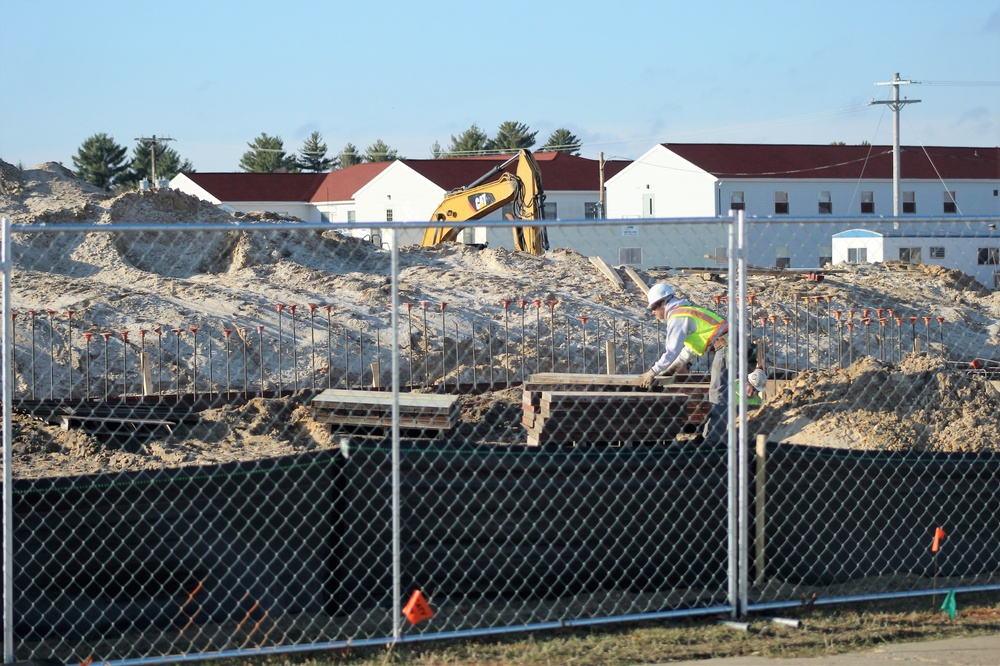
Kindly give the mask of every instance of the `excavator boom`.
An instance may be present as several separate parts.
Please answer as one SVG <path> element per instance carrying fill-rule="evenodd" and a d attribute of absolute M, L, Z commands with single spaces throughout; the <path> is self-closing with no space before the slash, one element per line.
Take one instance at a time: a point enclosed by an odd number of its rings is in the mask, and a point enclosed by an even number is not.
<path fill-rule="evenodd" d="M 480 219 L 510 203 L 514 204 L 514 215 L 507 218 L 514 220 L 542 220 L 544 196 L 538 164 L 529 151 L 521 149 L 517 155 L 506 161 L 470 185 L 447 194 L 432 216 L 433 221 L 464 222 Z M 541 255 L 547 247 L 544 230 L 537 227 L 514 227 L 514 241 L 515 249 Z M 430 246 L 442 242 L 454 242 L 464 227 L 460 226 L 427 228 L 422 241 L 422 246 Z M 515 174 L 503 173 L 495 180 L 483 182 L 515 160 L 519 161 Z"/>

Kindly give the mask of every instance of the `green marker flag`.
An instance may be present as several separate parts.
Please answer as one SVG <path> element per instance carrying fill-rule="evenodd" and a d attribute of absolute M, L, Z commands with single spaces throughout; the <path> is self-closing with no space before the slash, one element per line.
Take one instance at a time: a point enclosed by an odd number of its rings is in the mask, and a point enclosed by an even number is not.
<path fill-rule="evenodd" d="M 942 604 L 941 609 L 945 611 L 952 620 L 956 617 L 957 609 L 955 594 L 955 590 L 951 589 L 947 594 Z"/>

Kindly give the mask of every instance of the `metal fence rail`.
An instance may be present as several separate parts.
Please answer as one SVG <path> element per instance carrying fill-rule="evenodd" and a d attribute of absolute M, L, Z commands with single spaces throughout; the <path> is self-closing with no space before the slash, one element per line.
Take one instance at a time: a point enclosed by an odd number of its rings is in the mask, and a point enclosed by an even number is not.
<path fill-rule="evenodd" d="M 638 381 L 663 350 L 667 326 L 650 315 L 640 284 L 618 288 L 570 256 L 533 260 L 535 276 L 504 251 L 479 259 L 468 249 L 443 258 L 345 240 L 321 224 L 24 225 L 3 227 L 4 641 L 6 661 L 41 659 L 139 664 L 368 645 L 707 614 L 736 615 L 801 604 L 1000 588 L 1000 393 L 992 392 L 1000 364 L 990 333 L 989 293 L 965 283 L 951 300 L 889 292 L 904 271 L 885 266 L 785 269 L 749 265 L 747 247 L 767 244 L 769 221 L 734 219 L 628 220 L 642 235 L 668 234 L 674 225 L 711 230 L 713 254 L 720 234 L 730 236 L 729 263 L 683 271 L 667 266 L 637 268 L 648 284 L 665 280 L 693 303 L 729 317 L 725 400 L 727 432 L 709 434 L 711 351 L 696 359 L 686 374 L 647 390 Z M 757 366 L 771 378 L 763 405 L 753 404 L 747 376 Z M 781 222 L 785 243 L 819 220 Z M 477 298 L 462 297 L 463 269 L 476 279 Z M 608 221 L 551 222 L 580 232 Z M 927 274 L 934 291 L 953 289 L 942 275 Z M 168 244 L 184 261 L 152 255 Z"/>

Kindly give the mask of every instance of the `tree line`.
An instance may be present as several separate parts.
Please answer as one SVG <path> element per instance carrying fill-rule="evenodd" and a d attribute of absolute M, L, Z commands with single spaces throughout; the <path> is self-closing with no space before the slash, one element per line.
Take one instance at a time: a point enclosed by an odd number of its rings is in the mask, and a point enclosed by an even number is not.
<path fill-rule="evenodd" d="M 108 191 L 123 191 L 137 188 L 142 180 L 152 181 L 154 158 L 156 179 L 170 179 L 182 172 L 196 172 L 194 165 L 169 147 L 150 139 L 138 139 L 129 158 L 127 148 L 120 145 L 105 132 L 87 138 L 72 157 L 76 175 L 87 182 Z M 320 132 L 314 131 L 303 143 L 297 154 L 286 152 L 282 138 L 262 133 L 247 145 L 249 149 L 241 157 L 239 168 L 246 173 L 270 173 L 327 172 L 360 164 L 406 159 L 379 138 L 362 152 L 349 141 L 338 153 L 331 154 Z M 532 132 L 527 125 L 514 121 L 504 121 L 492 138 L 475 124 L 457 136 L 451 135 L 449 147 L 444 150 L 436 140 L 430 149 L 433 159 L 511 153 L 535 147 L 537 132 Z M 567 129 L 559 128 L 553 132 L 539 150 L 562 152 L 578 156 L 581 145 L 580 139 Z"/>

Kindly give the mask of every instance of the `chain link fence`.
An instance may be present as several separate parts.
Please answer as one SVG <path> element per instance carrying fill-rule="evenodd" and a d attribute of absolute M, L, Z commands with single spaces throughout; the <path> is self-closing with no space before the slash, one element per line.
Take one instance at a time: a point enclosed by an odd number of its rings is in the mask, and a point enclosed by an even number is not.
<path fill-rule="evenodd" d="M 909 239 L 907 261 L 876 260 L 873 238 L 848 233 L 841 262 L 835 234 L 873 226 L 866 221 L 704 219 L 627 221 L 549 222 L 560 238 L 577 240 L 542 256 L 456 245 L 394 247 L 392 222 L 381 231 L 387 250 L 321 224 L 245 220 L 221 222 L 179 210 L 157 223 L 82 224 L 73 219 L 4 227 L 5 656 L 9 659 L 143 663 L 189 655 L 234 656 L 707 614 L 729 615 L 813 603 L 998 586 L 998 414 L 997 292 L 963 272 L 913 261 L 918 241 Z M 639 385 L 668 343 L 668 325 L 648 311 L 645 290 L 660 281 L 730 326 L 722 395 L 710 391 L 714 354 L 710 349 L 677 374 Z M 922 232 L 940 227 L 990 256 L 981 221 L 914 221 Z M 623 245 L 641 245 L 646 263 L 630 266 L 594 261 Z M 808 247 L 817 238 L 834 239 L 830 253 L 807 262 L 785 248 Z M 749 389 L 754 368 L 768 375 L 764 392 Z M 705 428 L 720 409 L 729 428 Z M 155 193 L 135 193 L 137 203 L 155 203 Z M 872 261 L 857 260 L 862 242 Z"/>

